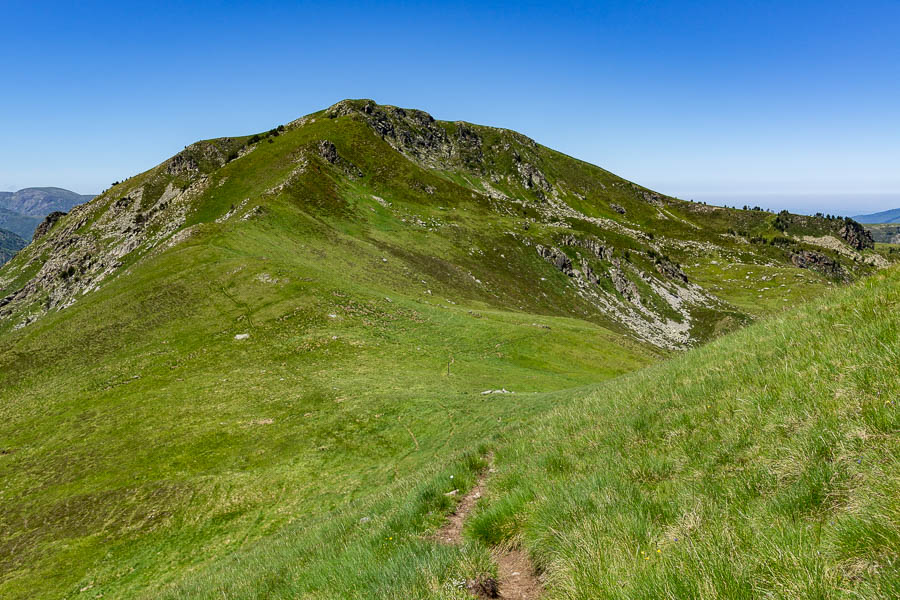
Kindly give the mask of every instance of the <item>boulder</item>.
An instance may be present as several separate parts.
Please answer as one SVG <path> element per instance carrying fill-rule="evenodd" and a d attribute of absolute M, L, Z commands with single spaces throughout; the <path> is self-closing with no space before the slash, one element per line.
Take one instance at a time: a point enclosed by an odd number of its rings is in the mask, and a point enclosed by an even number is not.
<path fill-rule="evenodd" d="M 648 203 L 652 205 L 661 207 L 663 204 L 663 196 L 655 192 L 641 191 L 641 195 L 644 200 Z"/>

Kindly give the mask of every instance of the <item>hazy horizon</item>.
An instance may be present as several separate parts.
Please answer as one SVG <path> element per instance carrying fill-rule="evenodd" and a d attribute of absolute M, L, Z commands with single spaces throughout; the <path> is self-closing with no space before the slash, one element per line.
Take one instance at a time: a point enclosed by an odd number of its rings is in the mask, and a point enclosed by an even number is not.
<path fill-rule="evenodd" d="M 900 193 L 779 193 L 775 192 L 749 193 L 709 192 L 692 193 L 690 189 L 684 189 L 673 186 L 647 186 L 676 198 L 715 205 L 741 208 L 746 205 L 752 207 L 756 206 L 777 212 L 783 209 L 794 213 L 811 215 L 819 212 L 841 216 L 852 216 L 876 213 L 900 207 Z M 11 189 L 0 190 L 4 192 L 14 192 L 26 188 L 49 187 L 60 187 L 84 195 L 98 195 L 103 190 L 87 191 L 72 189 L 50 183 L 41 185 L 28 185 Z"/>
<path fill-rule="evenodd" d="M 690 200 L 714 205 L 741 208 L 745 205 L 752 207 L 756 206 L 777 212 L 783 209 L 794 213 L 811 215 L 819 212 L 841 216 L 854 216 L 875 213 L 900 207 L 900 193 L 779 193 L 775 192 L 749 193 L 709 192 L 692 193 L 690 188 L 664 185 L 647 187 L 683 200 Z M 28 185 L 13 189 L 0 190 L 4 192 L 14 192 L 24 188 L 47 187 L 63 187 L 51 183 L 40 185 Z M 98 195 L 102 190 L 87 191 L 65 188 L 82 195 Z"/>

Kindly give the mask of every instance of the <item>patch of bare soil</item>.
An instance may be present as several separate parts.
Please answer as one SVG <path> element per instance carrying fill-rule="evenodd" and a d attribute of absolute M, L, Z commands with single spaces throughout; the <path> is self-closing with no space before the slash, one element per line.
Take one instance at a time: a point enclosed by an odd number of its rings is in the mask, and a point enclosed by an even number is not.
<path fill-rule="evenodd" d="M 498 578 L 480 577 L 467 582 L 467 588 L 472 595 L 480 599 L 523 600 L 536 600 L 541 596 L 542 586 L 527 554 L 519 549 L 494 548 L 493 556 L 498 568 Z M 462 531 L 465 521 L 484 491 L 486 478 L 493 469 L 485 469 L 479 476 L 477 483 L 460 501 L 445 525 L 436 532 L 433 539 L 440 542 L 450 544 L 459 544 L 462 540 Z M 488 456 L 489 466 L 492 461 L 492 456 Z"/>
<path fill-rule="evenodd" d="M 494 557 L 498 567 L 498 576 L 500 592 L 499 598 L 506 600 L 534 600 L 540 597 L 542 590 L 542 585 L 534 570 L 530 559 L 526 553 L 517 549 L 499 550 L 494 552 Z"/>
<path fill-rule="evenodd" d="M 488 471 L 486 470 L 481 473 L 475 486 L 460 501 L 457 505 L 455 512 L 450 516 L 446 524 L 437 531 L 434 537 L 437 541 L 450 544 L 457 544 L 461 542 L 462 538 L 462 531 L 465 520 L 474 507 L 477 501 L 483 494 L 485 481 Z"/>

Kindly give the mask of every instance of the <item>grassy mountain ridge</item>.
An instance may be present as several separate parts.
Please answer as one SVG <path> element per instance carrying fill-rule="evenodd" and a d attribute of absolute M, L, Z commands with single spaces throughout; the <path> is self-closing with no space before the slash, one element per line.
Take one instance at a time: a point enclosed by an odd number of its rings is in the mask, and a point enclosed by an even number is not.
<path fill-rule="evenodd" d="M 190 580 L 190 573 L 214 573 L 228 557 L 260 566 L 253 552 L 282 532 L 310 530 L 309 546 L 289 535 L 276 543 L 305 557 L 263 583 L 238 570 L 250 596 L 292 585 L 294 569 L 306 569 L 304 577 L 325 597 L 335 597 L 346 565 L 328 553 L 349 552 L 347 560 L 384 559 L 406 570 L 387 581 L 405 581 L 419 565 L 435 580 L 491 566 L 485 544 L 462 550 L 415 543 L 394 555 L 375 528 L 356 552 L 353 526 L 378 506 L 396 532 L 436 526 L 453 503 L 437 473 L 470 482 L 481 463 L 474 450 L 494 436 L 584 394 L 598 381 L 626 373 L 877 270 L 891 255 L 872 248 L 851 224 L 812 217 L 725 209 L 671 199 L 542 146 L 515 132 L 468 124 L 434 121 L 427 113 L 349 100 L 262 134 L 197 142 L 151 170 L 123 182 L 64 216 L 0 270 L 0 471 L 5 485 L 0 500 L 0 597 L 173 594 L 222 597 L 215 589 Z M 353 585 L 390 595 L 367 577 L 382 576 L 373 562 Z M 347 539 L 350 546 L 321 547 L 328 539 Z"/>
<path fill-rule="evenodd" d="M 80 206 L 0 276 L 0 293 L 8 295 L 1 322 L 22 326 L 48 311 L 59 309 L 167 245 L 204 230 L 260 217 L 261 213 L 287 205 L 378 247 L 402 254 L 411 270 L 436 268 L 450 286 L 480 300 L 525 308 L 515 291 L 526 272 L 531 282 L 539 282 L 548 262 L 570 280 L 552 277 L 539 299 L 529 295 L 529 303 L 595 320 L 663 348 L 682 348 L 761 310 L 757 306 L 792 300 L 792 296 L 755 295 L 764 302 L 747 301 L 741 284 L 721 285 L 722 263 L 756 265 L 794 292 L 783 276 L 797 265 L 810 270 L 812 288 L 867 273 L 885 260 L 836 224 L 825 219 L 723 209 L 671 199 L 621 179 L 601 169 L 551 151 L 514 132 L 467 124 L 437 122 L 424 112 L 377 106 L 370 101 L 346 101 L 267 134 L 199 142 L 152 170 L 120 184 L 90 203 Z M 431 249 L 417 246 L 447 244 L 450 258 L 435 264 Z M 496 290 L 480 282 L 502 271 Z M 403 236 L 410 248 L 397 248 L 396 238 Z M 463 250 L 461 240 L 477 242 Z"/>

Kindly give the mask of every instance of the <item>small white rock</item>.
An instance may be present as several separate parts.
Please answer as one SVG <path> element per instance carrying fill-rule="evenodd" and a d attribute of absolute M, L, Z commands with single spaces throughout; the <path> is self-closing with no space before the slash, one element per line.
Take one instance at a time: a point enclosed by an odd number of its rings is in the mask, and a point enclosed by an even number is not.
<path fill-rule="evenodd" d="M 244 340 L 249 338 L 251 334 L 247 333 L 241 333 L 243 334 L 239 334 L 235 335 L 234 339 L 237 340 Z"/>

